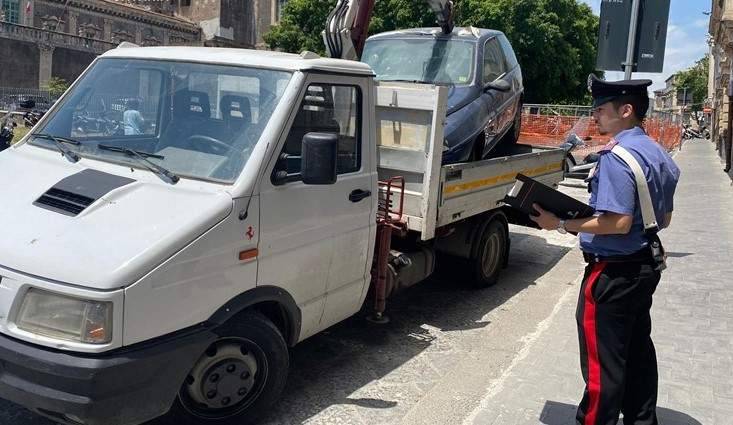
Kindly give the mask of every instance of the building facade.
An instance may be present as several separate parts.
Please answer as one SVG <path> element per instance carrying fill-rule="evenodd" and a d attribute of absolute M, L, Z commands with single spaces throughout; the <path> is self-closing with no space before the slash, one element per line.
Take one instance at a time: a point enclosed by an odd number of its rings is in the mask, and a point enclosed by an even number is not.
<path fill-rule="evenodd" d="M 712 134 L 719 149 L 720 154 L 726 163 L 725 169 L 730 173 L 732 156 L 731 141 L 733 134 L 733 128 L 730 117 L 731 105 L 731 95 L 733 95 L 733 87 L 731 87 L 731 62 L 733 58 L 733 0 L 712 0 L 709 29 L 711 50 L 710 71 L 708 84 L 710 97 L 709 104 L 712 110 L 713 118 Z"/>
<path fill-rule="evenodd" d="M 670 113 L 677 115 L 684 116 L 687 106 L 693 103 L 692 91 L 684 87 L 679 87 L 677 83 L 677 77 L 675 73 L 665 81 L 666 85 L 663 89 L 655 91 L 654 111 Z"/>
<path fill-rule="evenodd" d="M 199 25 L 202 30 L 202 38 L 205 46 L 226 47 L 264 48 L 263 35 L 279 20 L 280 10 L 285 0 L 169 0 L 165 1 L 157 0 L 115 0 L 119 2 L 145 8 L 151 11 L 171 16 L 182 17 Z"/>
<path fill-rule="evenodd" d="M 4 12 L 4 20 L 0 24 L 0 87 L 33 88 L 44 87 L 51 77 L 59 77 L 71 83 L 95 57 L 125 41 L 147 46 L 164 45 L 202 45 L 202 29 L 194 23 L 183 18 L 156 13 L 132 6 L 104 0 L 1 0 Z"/>
<path fill-rule="evenodd" d="M 51 77 L 58 77 L 70 82 L 76 79 L 95 57 L 125 41 L 145 46 L 168 45 L 199 45 L 223 47 L 264 48 L 263 36 L 278 20 L 283 0 L 0 0 L 0 87 L 27 88 L 43 88 Z"/>

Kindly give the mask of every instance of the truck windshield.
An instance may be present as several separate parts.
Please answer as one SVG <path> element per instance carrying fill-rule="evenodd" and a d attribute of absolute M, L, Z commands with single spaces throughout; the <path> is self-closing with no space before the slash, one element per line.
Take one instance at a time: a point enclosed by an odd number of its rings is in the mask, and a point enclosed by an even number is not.
<path fill-rule="evenodd" d="M 472 82 L 475 57 L 475 44 L 468 41 L 438 39 L 431 37 L 420 37 L 422 38 L 386 39 L 371 40 L 366 43 L 362 57 L 362 61 L 370 65 L 375 73 L 378 80 L 385 81 L 409 81 L 440 84 L 466 85 Z"/>
<path fill-rule="evenodd" d="M 73 147 L 78 155 L 136 167 L 142 166 L 135 158 L 103 147 L 111 146 L 155 154 L 146 159 L 180 176 L 229 183 L 236 179 L 250 156 L 291 77 L 291 73 L 273 70 L 164 61 L 107 58 L 99 60 L 82 78 L 43 125 L 31 133 L 71 139 L 79 143 Z M 30 144 L 55 148 L 52 138 L 31 136 Z"/>

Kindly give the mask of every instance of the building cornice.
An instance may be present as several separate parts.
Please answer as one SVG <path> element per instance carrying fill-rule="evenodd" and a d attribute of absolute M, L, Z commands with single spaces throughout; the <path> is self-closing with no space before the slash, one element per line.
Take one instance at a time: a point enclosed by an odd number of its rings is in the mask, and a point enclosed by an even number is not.
<path fill-rule="evenodd" d="M 67 0 L 49 0 L 43 0 L 44 2 L 63 5 L 68 4 L 69 8 L 99 13 L 128 20 L 193 34 L 199 34 L 200 30 L 197 25 L 187 20 L 177 17 L 173 17 L 145 10 L 131 5 L 105 0 Z"/>

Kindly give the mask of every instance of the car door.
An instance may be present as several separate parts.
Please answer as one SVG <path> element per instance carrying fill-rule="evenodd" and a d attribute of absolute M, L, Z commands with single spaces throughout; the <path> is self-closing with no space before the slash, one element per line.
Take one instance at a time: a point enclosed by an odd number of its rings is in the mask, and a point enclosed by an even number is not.
<path fill-rule="evenodd" d="M 483 52 L 483 74 L 484 94 L 489 110 L 489 120 L 486 127 L 486 145 L 485 152 L 492 148 L 497 138 L 503 134 L 511 123 L 511 119 L 508 115 L 511 103 L 511 92 L 504 92 L 494 89 L 485 90 L 487 85 L 497 80 L 504 78 L 507 72 L 505 59 L 500 44 L 495 37 L 487 40 L 484 45 Z"/>
<path fill-rule="evenodd" d="M 259 285 L 272 285 L 282 287 L 292 294 L 302 311 L 302 339 L 356 312 L 360 307 L 370 276 L 370 251 L 375 232 L 376 196 L 376 172 L 373 167 L 363 113 L 367 105 L 367 78 L 312 73 L 306 80 L 299 103 L 286 133 L 261 185 L 261 229 Z M 275 177 L 278 171 L 285 171 L 292 176 L 300 172 L 302 138 L 310 132 L 338 133 L 339 145 L 338 176 L 335 185 L 305 185 L 298 177 L 284 183 Z"/>

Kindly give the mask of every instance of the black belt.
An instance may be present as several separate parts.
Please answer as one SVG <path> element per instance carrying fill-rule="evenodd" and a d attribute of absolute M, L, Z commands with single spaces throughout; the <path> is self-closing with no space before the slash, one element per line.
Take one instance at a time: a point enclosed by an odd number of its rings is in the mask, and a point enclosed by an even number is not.
<path fill-rule="evenodd" d="M 621 262 L 641 262 L 654 261 L 650 247 L 646 247 L 634 253 L 626 255 L 604 256 L 591 253 L 583 252 L 583 258 L 587 263 L 610 262 L 614 263 Z"/>

